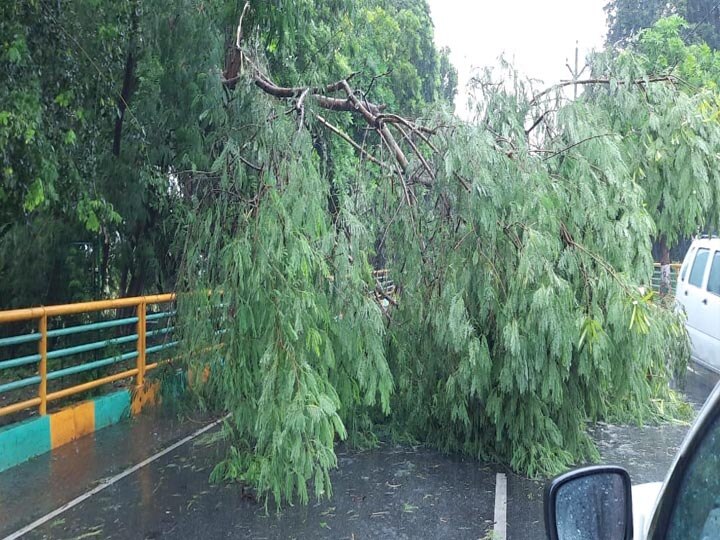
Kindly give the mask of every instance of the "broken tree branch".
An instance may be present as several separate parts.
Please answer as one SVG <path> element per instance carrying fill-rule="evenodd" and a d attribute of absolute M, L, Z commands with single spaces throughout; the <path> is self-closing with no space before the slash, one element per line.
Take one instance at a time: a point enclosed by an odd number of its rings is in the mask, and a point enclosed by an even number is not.
<path fill-rule="evenodd" d="M 382 142 L 390 150 L 399 166 L 401 174 L 407 173 L 409 162 L 403 150 L 386 124 L 393 124 L 398 128 L 429 174 L 434 179 L 433 171 L 411 138 L 399 125 L 403 125 L 418 135 L 433 151 L 438 152 L 437 148 L 430 141 L 428 135 L 432 135 L 436 131 L 415 124 L 397 115 L 383 113 L 385 105 L 370 102 L 367 95 L 378 78 L 388 75 L 390 71 L 373 77 L 366 93 L 357 94 L 348 82 L 359 72 L 354 72 L 343 79 L 321 87 L 284 87 L 276 84 L 242 51 L 242 27 L 243 19 L 249 9 L 249 3 L 245 2 L 236 33 L 235 48 L 232 52 L 232 69 L 226 68 L 223 74 L 223 84 L 232 89 L 242 75 L 242 66 L 248 66 L 248 77 L 256 86 L 269 95 L 282 99 L 297 99 L 293 110 L 299 113 L 299 130 L 303 127 L 306 101 L 310 97 L 321 109 L 348 112 L 362 116 L 369 128 L 377 131 Z M 322 125 L 345 140 L 370 161 L 394 171 L 388 164 L 373 157 L 348 136 L 321 116 L 316 115 Z M 329 95 L 341 92 L 345 97 Z"/>
<path fill-rule="evenodd" d="M 403 129 L 399 124 L 394 124 L 394 126 L 403 136 L 406 141 L 420 161 L 426 171 L 430 176 L 433 181 L 435 181 L 435 175 L 433 171 L 430 167 L 425 158 L 420 151 L 411 138 Z"/>
<path fill-rule="evenodd" d="M 366 90 L 363 95 L 366 100 L 368 95 L 369 96 L 373 86 L 376 80 L 383 77 L 387 76 L 391 74 L 393 70 L 392 71 L 392 68 L 381 74 L 373 76 Z"/>
<path fill-rule="evenodd" d="M 348 135 L 316 113 L 315 116 L 320 123 L 322 125 L 329 130 L 340 137 L 351 145 L 362 156 L 366 158 L 370 161 L 394 173 L 396 172 L 391 166 L 379 160 L 370 154 L 358 144 Z"/>
<path fill-rule="evenodd" d="M 532 131 L 543 122 L 548 115 L 553 112 L 557 112 L 557 109 L 549 109 L 551 110 L 544 111 L 533 123 L 529 128 L 525 130 L 525 136 L 529 136 Z"/>
<path fill-rule="evenodd" d="M 436 131 L 435 129 L 431 129 L 423 126 L 420 126 L 398 115 L 390 113 L 384 113 L 377 116 L 378 121 L 383 121 L 395 124 L 402 124 L 409 128 L 421 138 L 434 152 L 439 153 L 439 151 L 425 134 L 435 135 Z"/>
<path fill-rule="evenodd" d="M 467 180 L 462 177 L 459 173 L 455 172 L 453 174 L 467 192 L 469 193 L 471 192 L 471 188 Z"/>
<path fill-rule="evenodd" d="M 243 8 L 239 21 L 236 33 L 236 40 L 235 47 L 240 50 L 243 36 L 242 27 L 243 19 L 250 8 L 249 2 L 246 2 Z"/>
<path fill-rule="evenodd" d="M 262 172 L 263 168 L 262 167 L 255 164 L 254 164 L 239 154 L 237 154 L 237 158 L 243 163 L 250 168 L 256 171 L 257 172 Z"/>
<path fill-rule="evenodd" d="M 302 130 L 304 122 L 305 110 L 304 105 L 304 101 L 307 96 L 309 92 L 309 88 L 306 88 L 300 96 L 296 105 L 296 110 L 298 110 L 300 114 L 299 124 L 298 131 Z"/>
<path fill-rule="evenodd" d="M 530 103 L 531 106 L 536 105 L 541 98 L 556 90 L 573 85 L 609 85 L 612 81 L 619 85 L 623 85 L 628 83 L 628 81 L 619 80 L 615 80 L 608 78 L 591 78 L 593 79 L 575 80 L 564 81 L 550 87 L 533 97 Z M 671 75 L 652 77 L 645 79 L 640 79 L 629 81 L 629 83 L 642 86 L 650 83 L 663 82 L 668 82 L 673 83 L 678 82 L 677 78 Z"/>
<path fill-rule="evenodd" d="M 553 151 L 550 155 L 544 157 L 543 160 L 547 160 L 557 156 L 566 152 L 579 145 L 589 141 L 595 139 L 617 135 L 616 133 L 605 133 L 592 136 L 586 138 L 569 145 L 562 149 L 557 151 Z M 544 152 L 537 150 L 533 150 L 533 152 Z"/>

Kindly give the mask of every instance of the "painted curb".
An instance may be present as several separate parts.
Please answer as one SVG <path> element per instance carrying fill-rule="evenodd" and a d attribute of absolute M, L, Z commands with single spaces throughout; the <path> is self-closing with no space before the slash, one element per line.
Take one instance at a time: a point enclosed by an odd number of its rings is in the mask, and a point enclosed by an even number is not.
<path fill-rule="evenodd" d="M 139 414 L 145 406 L 154 405 L 158 400 L 158 383 L 151 383 L 132 392 L 128 388 L 72 405 L 53 413 L 0 428 L 0 472 L 103 428 L 116 423 L 129 416 Z"/>

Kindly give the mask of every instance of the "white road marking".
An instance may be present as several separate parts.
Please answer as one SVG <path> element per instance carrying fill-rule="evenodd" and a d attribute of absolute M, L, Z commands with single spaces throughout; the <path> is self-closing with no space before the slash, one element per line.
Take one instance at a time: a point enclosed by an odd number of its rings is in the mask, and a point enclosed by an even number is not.
<path fill-rule="evenodd" d="M 507 536 L 507 479 L 505 474 L 501 473 L 496 473 L 496 486 L 495 495 L 493 540 L 506 540 Z"/>
<path fill-rule="evenodd" d="M 221 423 L 227 418 L 227 416 L 213 422 L 189 435 L 161 451 L 118 474 L 110 478 L 103 481 L 97 486 L 33 522 L 4 538 L 3 540 L 15 540 L 44 524 L 77 505 L 116 483 L 126 477 L 190 441 Z"/>

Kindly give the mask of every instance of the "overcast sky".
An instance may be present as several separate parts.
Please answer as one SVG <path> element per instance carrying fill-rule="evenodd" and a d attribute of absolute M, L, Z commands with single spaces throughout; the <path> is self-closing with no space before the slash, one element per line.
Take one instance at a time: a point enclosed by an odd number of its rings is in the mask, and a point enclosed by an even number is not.
<path fill-rule="evenodd" d="M 571 77 L 565 63 L 574 64 L 575 44 L 578 40 L 581 68 L 585 52 L 594 49 L 601 49 L 606 32 L 606 18 L 603 8 L 608 0 L 428 0 L 435 29 L 435 40 L 438 47 L 448 46 L 451 50 L 451 59 L 459 74 L 459 88 L 458 111 L 463 117 L 463 106 L 467 99 L 463 89 L 475 68 L 496 65 L 497 59 L 503 52 L 524 75 L 542 80 L 549 84 Z"/>

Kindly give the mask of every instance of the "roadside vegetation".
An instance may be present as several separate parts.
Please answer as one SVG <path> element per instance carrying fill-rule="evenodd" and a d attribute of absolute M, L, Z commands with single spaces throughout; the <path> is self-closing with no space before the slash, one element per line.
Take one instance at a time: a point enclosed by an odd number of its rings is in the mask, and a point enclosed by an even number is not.
<path fill-rule="evenodd" d="M 212 476 L 246 483 L 279 502 L 329 496 L 336 440 L 371 446 L 380 432 L 485 460 L 498 460 L 529 476 L 547 475 L 598 455 L 585 427 L 594 421 L 647 422 L 683 418 L 688 410 L 668 387 L 673 374 L 683 372 L 689 349 L 682 320 L 650 292 L 653 243 L 669 245 L 700 230 L 716 229 L 720 220 L 718 56 L 675 15 L 591 57 L 588 78 L 541 88 L 505 63 L 476 75 L 473 121 L 462 121 L 452 113 L 458 78 L 445 50 L 436 50 L 427 4 L 401 0 L 232 2 L 87 0 L 73 3 L 15 2 L 0 7 L 0 296 L 3 308 L 177 289 L 180 334 L 199 405 L 233 413 L 223 432 L 230 450 Z M 391 295 L 376 280 L 376 269 L 386 269 L 396 288 Z"/>

